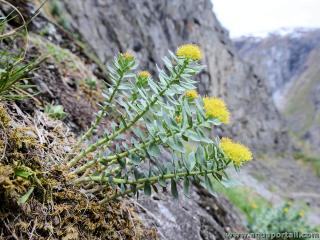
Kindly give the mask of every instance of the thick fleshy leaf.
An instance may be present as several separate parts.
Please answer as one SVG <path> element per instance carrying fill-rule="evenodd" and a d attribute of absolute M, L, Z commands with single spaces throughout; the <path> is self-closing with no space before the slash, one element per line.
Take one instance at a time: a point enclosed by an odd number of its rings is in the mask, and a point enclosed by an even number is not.
<path fill-rule="evenodd" d="M 185 177 L 183 183 L 183 187 L 184 195 L 188 197 L 189 197 L 190 187 L 190 181 L 188 177 Z"/>
<path fill-rule="evenodd" d="M 151 196 L 152 189 L 151 188 L 150 181 L 149 183 L 148 181 L 144 183 L 144 194 L 148 196 Z"/>
<path fill-rule="evenodd" d="M 171 179 L 171 192 L 173 196 L 173 197 L 177 199 L 179 196 L 177 188 L 177 184 L 175 180 L 173 179 Z"/>

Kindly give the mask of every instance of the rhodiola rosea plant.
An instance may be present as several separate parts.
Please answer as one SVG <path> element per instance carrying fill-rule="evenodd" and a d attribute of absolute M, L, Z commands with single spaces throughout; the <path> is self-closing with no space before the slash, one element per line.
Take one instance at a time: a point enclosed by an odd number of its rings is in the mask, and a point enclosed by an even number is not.
<path fill-rule="evenodd" d="M 169 51 L 169 56 L 163 58 L 164 70 L 157 67 L 158 75 L 156 80 L 148 71 L 136 72 L 137 64 L 133 55 L 129 53 L 122 53 L 115 57 L 112 63 L 108 68 L 109 72 L 110 85 L 105 93 L 105 99 L 90 128 L 79 139 L 67 164 L 72 181 L 76 184 L 81 184 L 94 187 L 100 185 L 114 188 L 114 194 L 101 199 L 100 203 L 104 203 L 125 195 L 136 195 L 143 189 L 145 194 L 150 195 L 153 188 L 156 192 L 159 187 L 170 187 L 173 196 L 178 197 L 177 183 L 183 182 L 184 193 L 188 194 L 191 181 L 202 182 L 210 189 L 214 178 L 220 181 L 227 176 L 225 170 L 230 165 L 234 165 L 237 170 L 243 163 L 252 159 L 252 153 L 248 148 L 227 138 L 211 137 L 210 131 L 213 127 L 229 123 L 230 119 L 230 114 L 226 105 L 223 100 L 213 97 L 200 97 L 196 90 L 196 82 L 193 78 L 205 67 L 200 64 L 202 53 L 199 47 L 193 44 L 186 44 L 178 48 L 175 54 Z M 113 120 L 103 133 L 96 134 L 102 121 L 107 116 L 113 116 Z M 170 153 L 170 160 L 162 160 L 164 152 Z"/>

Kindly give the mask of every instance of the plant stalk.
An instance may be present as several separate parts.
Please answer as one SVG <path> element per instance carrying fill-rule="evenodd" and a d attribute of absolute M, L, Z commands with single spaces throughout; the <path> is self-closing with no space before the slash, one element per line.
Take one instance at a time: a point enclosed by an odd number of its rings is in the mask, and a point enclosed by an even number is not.
<path fill-rule="evenodd" d="M 132 193 L 136 190 L 142 189 L 144 186 L 145 181 L 146 182 L 150 182 L 148 183 L 153 184 L 156 182 L 160 179 L 166 180 L 178 177 L 180 178 L 188 176 L 190 177 L 198 175 L 207 175 L 221 170 L 223 169 L 220 169 L 216 170 L 197 171 L 189 172 L 182 172 L 174 174 L 168 174 L 160 176 L 157 176 L 149 178 L 144 178 L 133 181 L 126 180 L 124 179 L 118 179 L 116 178 L 112 179 L 113 183 L 120 184 L 122 184 L 137 185 L 135 189 L 129 189 L 124 192 L 115 194 L 110 197 L 105 198 L 98 203 L 102 204 L 114 200 L 122 196 L 124 196 Z M 99 180 L 101 181 L 101 177 Z"/>
<path fill-rule="evenodd" d="M 129 129 L 145 115 L 153 105 L 157 102 L 159 98 L 163 96 L 165 93 L 170 87 L 170 86 L 178 80 L 183 72 L 187 66 L 188 62 L 188 60 L 186 60 L 179 71 L 176 75 L 174 79 L 169 82 L 163 90 L 158 93 L 150 103 L 148 103 L 144 110 L 141 112 L 124 127 L 119 129 L 110 136 L 108 136 L 102 139 L 91 145 L 81 152 L 76 156 L 67 164 L 68 168 L 70 168 L 77 164 L 79 161 L 90 153 L 95 151 L 103 145 L 109 144 L 112 141 L 119 135 Z"/>
<path fill-rule="evenodd" d="M 113 91 L 109 98 L 106 102 L 108 103 L 104 105 L 101 110 L 96 117 L 95 121 L 92 124 L 85 134 L 83 134 L 76 144 L 74 148 L 77 148 L 83 141 L 91 136 L 93 132 L 101 122 L 107 111 L 110 103 L 111 103 L 116 93 L 117 92 L 122 81 L 124 76 L 124 71 L 121 71 L 120 74 L 119 78 Z"/>

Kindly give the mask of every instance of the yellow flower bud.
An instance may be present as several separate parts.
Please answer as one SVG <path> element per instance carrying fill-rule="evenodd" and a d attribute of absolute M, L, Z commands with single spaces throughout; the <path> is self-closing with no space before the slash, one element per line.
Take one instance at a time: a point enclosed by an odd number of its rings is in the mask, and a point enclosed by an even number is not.
<path fill-rule="evenodd" d="M 124 52 L 126 53 L 122 53 L 121 55 L 125 60 L 129 61 L 133 61 L 134 59 L 134 58 L 133 54 L 129 52 Z"/>
<path fill-rule="evenodd" d="M 198 94 L 196 90 L 189 90 L 185 92 L 185 95 L 188 99 L 193 100 L 197 98 L 198 96 Z"/>
<path fill-rule="evenodd" d="M 299 216 L 302 218 L 303 218 L 305 214 L 304 210 L 300 210 L 299 212 Z"/>
<path fill-rule="evenodd" d="M 152 76 L 151 75 L 148 71 L 141 71 L 138 73 L 138 77 L 144 78 L 148 78 Z"/>
<path fill-rule="evenodd" d="M 257 204 L 253 202 L 251 205 L 251 208 L 256 209 L 258 208 Z"/>
<path fill-rule="evenodd" d="M 182 121 L 182 117 L 183 116 L 179 115 L 175 117 L 176 122 L 179 123 Z"/>

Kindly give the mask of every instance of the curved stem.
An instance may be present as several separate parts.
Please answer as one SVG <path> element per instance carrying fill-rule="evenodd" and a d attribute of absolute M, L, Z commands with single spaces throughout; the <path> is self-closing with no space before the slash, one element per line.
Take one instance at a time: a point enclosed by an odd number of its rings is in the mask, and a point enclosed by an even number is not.
<path fill-rule="evenodd" d="M 108 183 L 109 181 L 109 176 L 111 176 L 120 172 L 121 170 L 121 168 L 119 167 L 117 167 L 108 172 L 105 172 L 99 175 L 93 176 L 86 176 L 73 180 L 74 184 L 78 184 L 86 182 L 99 182 Z"/>
<path fill-rule="evenodd" d="M 140 179 L 139 179 L 135 181 L 130 181 L 122 179 L 112 179 L 117 181 L 115 182 L 122 182 L 120 183 L 128 182 L 128 184 L 137 184 L 136 188 L 134 189 L 129 189 L 123 192 L 117 193 L 109 197 L 102 199 L 99 203 L 103 204 L 104 203 L 112 201 L 120 197 L 131 194 L 140 189 L 144 188 L 144 183 L 149 180 L 150 184 L 152 184 L 158 180 L 159 176 L 158 177 L 148 178 L 144 178 L 144 182 L 142 183 L 138 183 Z M 215 170 L 203 171 L 184 172 L 173 174 L 169 174 L 161 176 L 163 180 L 164 179 L 168 179 L 173 178 L 177 176 L 179 177 L 200 175 L 207 175 L 212 173 L 221 171 L 223 170 L 230 164 L 231 160 L 229 160 L 224 164 L 226 165 L 222 166 Z"/>
<path fill-rule="evenodd" d="M 140 143 L 138 147 L 135 147 L 126 151 L 106 157 L 103 157 L 92 160 L 81 166 L 73 171 L 72 174 L 78 174 L 85 171 L 93 166 L 97 163 L 108 163 L 109 166 L 118 162 L 119 159 L 129 156 L 129 155 L 138 151 L 142 148 L 148 147 L 149 146 L 154 143 L 158 143 L 162 140 L 158 137 L 155 138 L 147 142 L 141 144 Z M 177 134 L 182 133 L 178 131 L 176 132 L 171 132 L 165 137 L 171 137 Z M 189 127 L 184 130 L 189 130 L 194 126 L 189 126 Z M 201 124 L 200 122 L 199 127 Z"/>
<path fill-rule="evenodd" d="M 207 175 L 221 170 L 219 169 L 217 170 L 198 171 L 188 172 L 182 172 L 174 174 L 168 174 L 160 176 L 157 176 L 149 178 L 144 178 L 133 181 L 131 181 L 123 179 L 115 179 L 117 178 L 112 179 L 113 183 L 119 184 L 123 183 L 121 184 L 137 185 L 135 189 L 129 189 L 124 192 L 115 194 L 110 197 L 105 198 L 98 203 L 104 204 L 103 203 L 109 202 L 123 196 L 128 195 L 135 192 L 136 191 L 143 188 L 145 182 L 150 182 L 148 183 L 153 184 L 159 180 L 160 178 L 164 180 L 172 179 L 173 178 L 178 177 L 180 178 L 188 176 L 192 176 Z"/>
<path fill-rule="evenodd" d="M 124 77 L 124 75 L 125 69 L 124 71 L 120 71 L 120 75 L 118 80 L 112 92 L 112 93 L 106 103 L 102 108 L 97 115 L 95 120 L 91 125 L 91 126 L 87 131 L 86 133 L 81 136 L 81 137 L 75 145 L 74 148 L 77 148 L 83 141 L 91 136 L 93 132 L 101 122 L 107 111 L 109 107 L 109 104 L 112 102 L 115 95 L 118 90 L 121 83 Z"/>
<path fill-rule="evenodd" d="M 106 157 L 103 157 L 92 160 L 81 166 L 73 171 L 72 174 L 78 174 L 82 172 L 83 172 L 91 167 L 96 163 L 101 163 L 101 162 L 105 163 L 109 163 L 109 165 L 111 165 L 117 162 L 119 158 L 120 159 L 128 156 L 131 154 L 136 152 L 143 147 L 146 147 L 154 143 L 155 143 L 159 142 L 160 138 L 157 137 L 145 143 L 141 144 L 137 147 L 135 147 L 126 151 Z"/>
<path fill-rule="evenodd" d="M 134 185 L 143 183 L 148 182 L 152 183 L 156 182 L 160 179 L 167 180 L 167 179 L 171 179 L 175 177 L 179 177 L 190 176 L 200 175 L 213 173 L 220 170 L 214 169 L 216 170 L 211 170 L 195 171 L 187 172 L 189 171 L 173 173 L 162 175 L 147 178 L 143 178 L 136 180 L 129 180 L 118 178 L 114 178 L 113 177 L 112 182 L 116 184 L 123 184 Z M 90 176 L 88 177 L 84 177 L 76 180 L 75 183 L 79 183 L 91 181 L 100 182 L 109 182 L 109 179 L 104 176 Z"/>
<path fill-rule="evenodd" d="M 72 167 L 79 162 L 79 161 L 90 153 L 95 151 L 103 145 L 107 145 L 112 141 L 118 136 L 124 132 L 129 129 L 148 112 L 153 105 L 158 101 L 160 97 L 162 97 L 171 86 L 173 84 L 180 79 L 180 78 L 188 64 L 188 60 L 185 60 L 184 64 L 183 64 L 174 78 L 170 81 L 167 84 L 147 105 L 144 110 L 137 114 L 135 118 L 130 121 L 125 127 L 121 128 L 115 132 L 110 136 L 106 136 L 106 137 L 101 139 L 95 143 L 89 146 L 84 150 L 82 151 L 70 161 L 67 165 L 68 169 Z"/>

